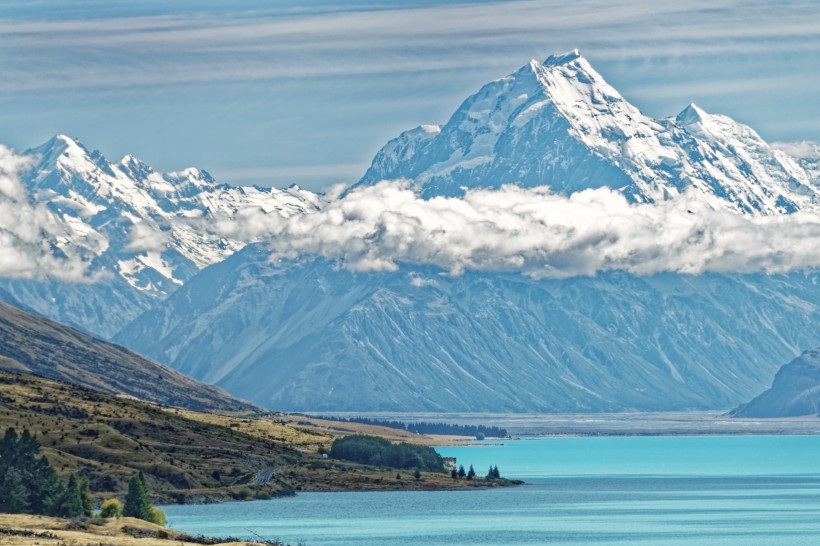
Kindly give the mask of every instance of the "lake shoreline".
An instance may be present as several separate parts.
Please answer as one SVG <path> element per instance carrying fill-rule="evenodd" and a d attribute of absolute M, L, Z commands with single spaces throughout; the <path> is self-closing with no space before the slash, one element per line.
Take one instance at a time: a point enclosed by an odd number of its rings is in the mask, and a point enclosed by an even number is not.
<path fill-rule="evenodd" d="M 215 536 L 237 536 L 251 531 L 260 536 L 281 537 L 291 543 L 301 540 L 313 546 L 380 546 L 384 544 L 472 546 L 479 535 L 486 544 L 530 545 L 549 543 L 653 544 L 675 546 L 683 543 L 740 545 L 763 542 L 780 545 L 817 543 L 820 538 L 820 475 L 815 455 L 820 447 L 820 436 L 701 435 L 697 436 L 561 437 L 487 443 L 480 449 L 475 446 L 440 447 L 441 456 L 456 457 L 459 463 L 482 470 L 496 464 L 504 476 L 526 479 L 527 484 L 517 488 L 478 489 L 466 495 L 453 491 L 383 491 L 378 496 L 354 491 L 308 493 L 277 502 L 229 503 L 218 507 L 168 506 L 166 513 L 172 528 Z"/>

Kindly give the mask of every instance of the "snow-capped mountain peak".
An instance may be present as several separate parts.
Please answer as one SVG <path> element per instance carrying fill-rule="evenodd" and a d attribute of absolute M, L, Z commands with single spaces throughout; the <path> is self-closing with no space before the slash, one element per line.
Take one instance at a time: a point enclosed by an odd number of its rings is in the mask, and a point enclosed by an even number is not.
<path fill-rule="evenodd" d="M 820 182 L 812 163 L 798 160 L 772 148 L 750 128 L 727 117 L 708 113 L 692 103 L 674 118 L 652 119 L 630 103 L 598 73 L 577 49 L 567 53 L 548 57 L 543 63 L 534 60 L 508 76 L 484 85 L 478 92 L 466 99 L 439 131 L 428 132 L 417 129 L 403 133 L 379 151 L 359 184 L 372 184 L 384 178 L 411 178 L 426 195 L 458 195 L 464 187 L 496 187 L 508 182 L 528 186 L 547 185 L 560 192 L 571 193 L 585 188 L 607 186 L 620 191 L 635 202 L 655 202 L 691 189 L 701 193 L 707 202 L 742 214 L 761 215 L 820 209 Z"/>
<path fill-rule="evenodd" d="M 132 155 L 124 155 L 114 166 L 125 173 L 125 174 L 134 179 L 143 179 L 154 173 L 154 170 L 148 165 Z"/>
<path fill-rule="evenodd" d="M 550 55 L 543 63 L 543 65 L 555 66 L 567 64 L 577 60 L 583 60 L 586 64 L 586 60 L 582 56 L 579 50 L 576 48 L 571 51 L 561 54 Z"/>
<path fill-rule="evenodd" d="M 53 166 L 78 172 L 90 172 L 99 168 L 92 158 L 92 153 L 76 139 L 59 133 L 43 144 L 27 151 L 27 154 L 39 159 L 38 164 L 41 168 L 41 175 L 48 175 L 49 168 Z"/>
<path fill-rule="evenodd" d="M 678 124 L 682 126 L 690 126 L 701 122 L 710 115 L 704 111 L 694 103 L 691 103 L 677 115 L 675 119 Z"/>

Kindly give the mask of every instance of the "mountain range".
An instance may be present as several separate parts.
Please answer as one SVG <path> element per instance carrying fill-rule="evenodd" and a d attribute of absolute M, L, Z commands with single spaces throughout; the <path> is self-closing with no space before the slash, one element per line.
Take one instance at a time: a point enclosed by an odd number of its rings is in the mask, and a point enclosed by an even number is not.
<path fill-rule="evenodd" d="M 79 256 L 88 262 L 87 280 L 69 283 L 47 278 L 34 280 L 2 279 L 0 285 L 20 303 L 54 319 L 107 338 L 157 301 L 163 299 L 206 266 L 220 261 L 249 242 L 228 236 L 216 237 L 203 231 L 200 223 L 236 217 L 251 209 L 284 216 L 307 212 L 315 207 L 316 195 L 294 186 L 286 190 L 218 185 L 207 172 L 194 168 L 172 173 L 158 173 L 131 155 L 111 163 L 98 152 L 89 150 L 76 140 L 60 134 L 44 144 L 23 153 L 32 160 L 20 175 L 33 203 L 45 208 L 59 219 L 65 233 L 55 244 L 54 252 L 61 255 Z"/>
<path fill-rule="evenodd" d="M 562 280 L 533 280 L 517 275 L 467 272 L 459 276 L 441 275 L 431 268 L 404 267 L 397 273 L 353 273 L 322 260 L 272 266 L 264 246 L 252 245 L 194 278 L 164 303 L 135 320 L 114 339 L 198 378 L 267 407 L 286 410 L 413 411 L 575 411 L 660 410 L 729 408 L 759 393 L 770 380 L 776 364 L 798 349 L 820 341 L 817 331 L 805 326 L 820 322 L 820 295 L 816 288 L 817 276 L 699 276 L 660 275 L 641 277 L 619 273 Z"/>
<path fill-rule="evenodd" d="M 224 218 L 241 222 L 251 210 L 284 218 L 310 214 L 322 208 L 322 197 L 297 189 L 228 188 L 197 169 L 162 175 L 130 157 L 113 164 L 69 138 L 59 137 L 28 152 L 37 162 L 21 176 L 33 199 L 78 227 L 69 243 L 91 256 L 92 269 L 110 273 L 101 281 L 74 284 L 56 280 L 2 280 L 0 287 L 21 304 L 137 350 L 183 372 L 265 406 L 285 410 L 558 411 L 676 410 L 732 407 L 762 391 L 779 363 L 819 344 L 820 298 L 816 273 L 683 275 L 666 273 L 641 276 L 614 271 L 565 279 L 538 279 L 511 272 L 467 271 L 457 276 L 428 265 L 400 263 L 397 271 L 350 271 L 337 262 L 306 255 L 273 262 L 265 238 L 201 228 Z M 425 199 L 462 195 L 465 189 L 513 184 L 530 187 L 547 185 L 563 195 L 601 186 L 620 192 L 632 203 L 656 204 L 684 193 L 694 193 L 711 207 L 749 218 L 820 211 L 820 181 L 816 158 L 791 156 L 783 148 L 769 145 L 748 126 L 690 105 L 674 118 L 652 119 L 627 102 L 577 51 L 530 63 L 470 95 L 443 126 L 425 125 L 401 134 L 377 153 L 369 169 L 350 192 L 390 179 L 403 179 Z"/>

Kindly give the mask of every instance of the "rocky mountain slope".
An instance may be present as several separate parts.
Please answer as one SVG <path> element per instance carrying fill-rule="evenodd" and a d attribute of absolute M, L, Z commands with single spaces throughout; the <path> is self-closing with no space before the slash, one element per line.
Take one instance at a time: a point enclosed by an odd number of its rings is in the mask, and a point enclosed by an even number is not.
<path fill-rule="evenodd" d="M 765 418 L 820 415 L 820 350 L 815 349 L 804 353 L 779 369 L 770 388 L 749 402 L 738 407 L 731 412 L 734 417 Z"/>
<path fill-rule="evenodd" d="M 471 272 L 453 278 L 430 268 L 403 267 L 398 273 L 352 273 L 320 260 L 278 267 L 268 264 L 266 249 L 254 245 L 203 271 L 164 303 L 126 327 L 117 340 L 191 375 L 265 406 L 284 410 L 541 411 L 675 410 L 731 407 L 757 393 L 770 381 L 774 363 L 790 356 L 806 345 L 820 342 L 819 330 L 805 327 L 820 322 L 820 300 L 815 275 L 764 276 L 700 276 L 656 275 L 647 278 L 615 273 L 589 278 L 535 281 L 521 276 Z"/>
<path fill-rule="evenodd" d="M 126 349 L 97 339 L 64 325 L 0 302 L 0 368 L 30 372 L 116 395 L 125 395 L 156 403 L 201 410 L 224 411 L 256 411 L 254 406 L 231 396 L 219 388 L 204 384 Z"/>

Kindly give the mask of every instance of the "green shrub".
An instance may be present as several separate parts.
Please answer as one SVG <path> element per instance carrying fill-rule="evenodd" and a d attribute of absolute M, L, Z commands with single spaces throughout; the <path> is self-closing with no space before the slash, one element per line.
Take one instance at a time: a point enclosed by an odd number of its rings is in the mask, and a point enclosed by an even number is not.
<path fill-rule="evenodd" d="M 252 500 L 253 498 L 253 494 L 249 489 L 245 488 L 239 490 L 238 494 L 238 498 L 245 500 Z"/>
<path fill-rule="evenodd" d="M 123 504 L 117 499 L 106 499 L 101 505 L 100 516 L 104 518 L 118 518 L 122 516 L 123 512 Z"/>
<path fill-rule="evenodd" d="M 148 521 L 161 526 L 165 526 L 167 523 L 167 517 L 163 511 L 155 507 L 150 507 L 150 516 Z"/>

